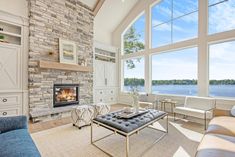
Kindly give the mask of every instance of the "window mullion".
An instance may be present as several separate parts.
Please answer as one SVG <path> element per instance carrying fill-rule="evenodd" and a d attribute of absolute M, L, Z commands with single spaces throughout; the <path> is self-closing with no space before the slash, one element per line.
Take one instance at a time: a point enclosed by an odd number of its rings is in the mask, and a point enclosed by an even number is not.
<path fill-rule="evenodd" d="M 198 30 L 198 95 L 201 96 L 208 96 L 209 92 L 209 60 L 207 40 L 207 35 L 208 29 L 207 31 L 208 25 L 208 0 L 199 0 L 199 12 L 198 16 L 199 21 Z"/>

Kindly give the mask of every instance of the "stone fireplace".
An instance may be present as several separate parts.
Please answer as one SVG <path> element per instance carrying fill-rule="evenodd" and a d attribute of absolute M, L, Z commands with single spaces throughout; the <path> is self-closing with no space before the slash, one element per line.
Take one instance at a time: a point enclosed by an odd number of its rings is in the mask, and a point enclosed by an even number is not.
<path fill-rule="evenodd" d="M 79 103 L 79 85 L 77 84 L 54 84 L 53 93 L 53 107 L 59 107 L 71 105 L 78 105 Z"/>
<path fill-rule="evenodd" d="M 69 116 L 73 105 L 66 106 L 64 105 L 80 103 L 78 104 L 93 103 L 93 92 L 91 87 L 93 86 L 93 72 L 76 71 L 59 69 L 41 68 L 40 63 L 41 61 L 54 62 L 59 63 L 59 38 L 75 42 L 76 46 L 76 52 L 78 60 L 81 59 L 85 59 L 88 67 L 93 67 L 93 25 L 94 17 L 92 11 L 88 7 L 77 0 L 52 0 L 48 1 L 44 0 L 29 0 L 29 59 L 28 63 L 29 87 L 29 111 L 31 118 L 36 121 L 44 121 Z M 61 85 L 70 84 L 80 85 L 77 91 L 79 95 L 74 96 L 72 95 L 67 95 L 68 101 L 60 97 L 60 102 L 55 101 L 54 92 L 54 85 Z M 65 90 L 62 92 L 66 92 L 69 90 Z M 61 92 L 59 89 L 57 92 Z"/>

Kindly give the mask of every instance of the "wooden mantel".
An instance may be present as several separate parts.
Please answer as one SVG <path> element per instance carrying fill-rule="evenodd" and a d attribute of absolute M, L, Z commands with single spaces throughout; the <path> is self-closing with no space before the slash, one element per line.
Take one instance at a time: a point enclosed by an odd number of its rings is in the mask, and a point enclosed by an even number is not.
<path fill-rule="evenodd" d="M 88 72 L 92 72 L 93 68 L 92 70 L 92 67 L 78 65 L 68 64 L 56 62 L 49 61 L 45 61 L 41 60 L 40 62 L 39 60 L 39 66 L 40 68 L 51 69 L 64 70 L 73 71 Z"/>

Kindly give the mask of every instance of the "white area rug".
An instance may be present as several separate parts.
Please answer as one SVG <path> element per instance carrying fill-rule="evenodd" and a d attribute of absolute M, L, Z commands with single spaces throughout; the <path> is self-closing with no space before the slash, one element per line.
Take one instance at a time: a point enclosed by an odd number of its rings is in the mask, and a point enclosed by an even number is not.
<path fill-rule="evenodd" d="M 105 157 L 108 156 L 90 143 L 90 127 L 85 127 L 80 130 L 70 124 L 47 130 L 31 134 L 40 152 L 43 157 Z M 169 122 L 169 132 L 161 141 L 157 143 L 149 150 L 142 156 L 146 157 L 187 157 L 194 156 L 198 145 L 203 135 L 203 126 L 195 123 L 186 122 L 180 121 L 175 122 Z M 131 136 L 130 141 L 130 153 L 131 157 L 136 157 L 141 155 L 144 150 L 156 140 L 163 133 L 146 128 L 138 134 Z M 98 145 L 111 154 L 116 157 L 125 157 L 125 138 L 119 135 L 113 135 L 96 143 Z M 95 127 L 94 132 L 95 138 L 103 137 L 111 132 L 101 127 Z M 164 121 L 159 123 L 155 123 L 154 127 L 160 128 L 164 127 Z"/>

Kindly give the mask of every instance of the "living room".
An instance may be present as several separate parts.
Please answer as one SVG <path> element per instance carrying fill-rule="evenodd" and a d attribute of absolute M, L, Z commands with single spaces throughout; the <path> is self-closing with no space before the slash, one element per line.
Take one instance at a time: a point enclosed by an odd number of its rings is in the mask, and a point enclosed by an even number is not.
<path fill-rule="evenodd" d="M 230 157 L 235 156 L 235 75 L 234 71 L 235 65 L 235 0 L 229 0 L 120 0 L 0 0 L 0 7 L 0 142 L 0 157 L 47 157 L 72 156 L 91 157 L 120 156 L 169 157 L 173 156 L 188 157 L 192 156 L 201 157 L 219 157 L 223 156 Z"/>

